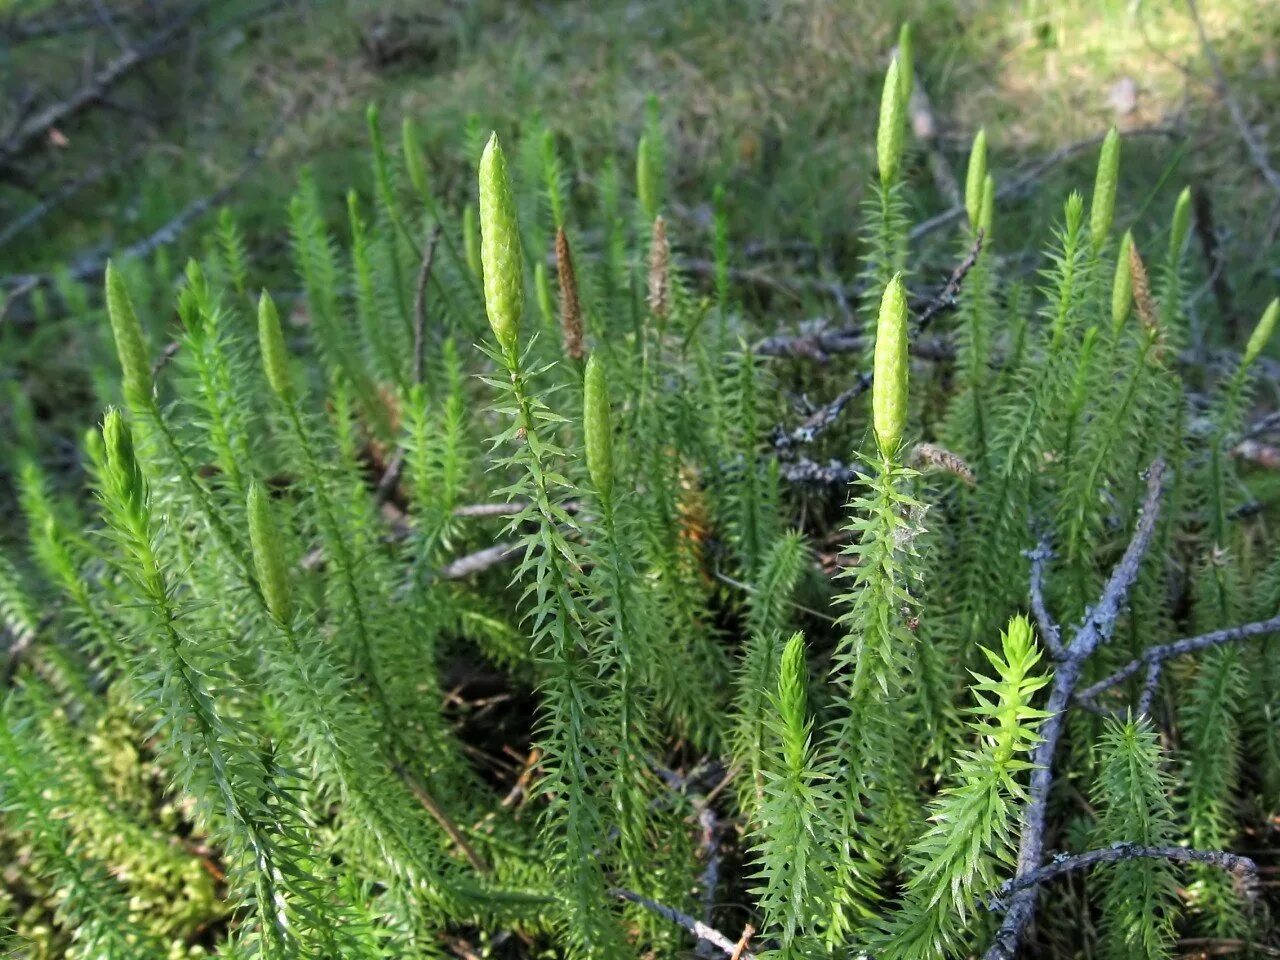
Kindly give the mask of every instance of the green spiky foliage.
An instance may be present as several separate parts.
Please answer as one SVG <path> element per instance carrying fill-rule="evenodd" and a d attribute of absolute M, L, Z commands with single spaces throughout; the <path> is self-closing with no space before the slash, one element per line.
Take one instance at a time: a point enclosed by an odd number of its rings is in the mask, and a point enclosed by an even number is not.
<path fill-rule="evenodd" d="M 1034 693 L 1049 682 L 1048 676 L 1035 670 L 1041 658 L 1027 620 L 1016 616 L 1002 635 L 1000 652 L 982 648 L 994 677 L 974 672 L 972 690 L 976 705 L 970 709 L 969 734 L 973 746 L 961 753 L 951 781 L 931 804 L 929 828 L 911 845 L 906 858 L 911 867 L 903 901 L 875 936 L 879 955 L 888 958 L 930 958 L 957 955 L 980 900 L 998 888 L 1001 872 L 1013 861 L 1019 804 L 1026 800 L 1025 776 L 1031 765 L 1026 758 L 1038 740 L 1036 725 L 1049 714 L 1032 706 Z"/>
<path fill-rule="evenodd" d="M 520 340 L 524 293 L 521 241 L 505 158 L 495 134 L 486 146 L 480 169 L 480 220 L 486 307 L 496 343 L 492 356 L 509 378 L 489 381 L 501 393 L 498 411 L 508 421 L 492 446 L 519 473 L 512 486 L 499 492 L 508 499 L 524 499 L 528 504 L 512 524 L 515 531 L 528 519 L 532 531 L 521 535 L 523 558 L 518 576 L 527 579 L 525 620 L 545 675 L 542 686 L 545 703 L 538 742 L 543 755 L 540 791 L 549 801 L 543 828 L 565 887 L 565 922 L 572 944 L 586 956 L 604 956 L 619 948 L 620 930 L 610 909 L 598 849 L 607 841 L 606 800 L 602 789 L 611 765 L 606 744 L 592 736 L 605 726 L 604 718 L 590 707 L 601 702 L 598 686 L 599 657 L 589 640 L 594 618 L 585 604 L 581 554 L 565 535 L 574 525 L 563 504 L 576 489 L 557 470 L 568 454 L 548 437 L 547 426 L 564 421 L 533 393 Z"/>
<path fill-rule="evenodd" d="M 677 196 L 689 161 L 663 143 L 669 124 L 650 100 L 635 150 L 597 158 L 538 116 L 525 117 L 507 163 L 476 117 L 456 150 L 482 174 L 458 188 L 446 142 L 406 121 L 393 143 L 372 110 L 365 182 L 337 184 L 305 171 L 275 241 L 240 231 L 251 215 L 224 211 L 176 284 L 173 254 L 121 259 L 106 271 L 104 306 L 65 270 L 33 313 L 42 326 L 62 307 L 116 346 L 114 364 L 91 352 L 84 377 L 109 413 L 105 427 L 65 441 L 41 400 L 7 388 L 2 464 L 12 477 L 17 519 L 0 555 L 3 702 L 0 759 L 1 913 L 23 958 L 177 958 L 664 957 L 689 952 L 699 922 L 733 940 L 749 920 L 753 954 L 939 959 L 983 954 L 1026 883 L 1047 905 L 1021 934 L 1021 956 L 1170 956 L 1180 936 L 1270 943 L 1270 921 L 1216 865 L 1129 858 L 1130 846 L 1257 852 L 1280 797 L 1276 635 L 1253 632 L 1165 661 L 1156 684 L 1140 666 L 1088 698 L 1079 693 L 1168 640 L 1276 616 L 1280 601 L 1273 482 L 1239 444 L 1268 403 L 1273 306 L 1240 350 L 1209 349 L 1193 257 L 1189 197 L 1169 198 L 1168 229 L 1134 216 L 1116 133 L 1102 141 L 1091 196 L 1070 195 L 1037 263 L 1005 223 L 985 132 L 974 141 L 955 235 L 909 229 L 923 208 L 904 116 L 921 38 L 904 29 L 883 93 L 876 176 L 857 246 L 818 242 L 822 277 L 759 270 L 735 234 L 737 181 L 706 198 Z M 1159 517 L 1128 593 L 1113 606 L 1099 602 L 1140 522 L 1145 468 L 1159 455 L 1168 463 Z M 829 312 L 836 276 L 863 277 L 857 339 L 831 329 L 777 346 L 790 318 Z M 981 231 L 982 249 L 919 334 L 939 261 L 967 258 Z M 1053 859 L 1099 848 L 1121 859 L 1078 871 Z M 1038 637 L 1028 628 L 1032 569 L 1042 576 Z M 1096 627 L 1101 642 L 1083 663 L 1068 648 Z"/>
<path fill-rule="evenodd" d="M 1148 721 L 1128 717 L 1124 722 L 1109 720 L 1100 745 L 1100 769 L 1092 800 L 1101 809 L 1095 829 L 1098 846 L 1126 840 L 1148 846 L 1167 846 L 1176 840 L 1176 823 L 1169 795 L 1173 785 L 1156 732 Z M 1107 866 L 1100 871 L 1100 891 L 1105 946 L 1109 957 L 1157 960 L 1171 955 L 1179 911 L 1177 877 L 1168 864 L 1153 860 L 1137 860 Z"/>
<path fill-rule="evenodd" d="M 763 795 L 757 818 L 755 852 L 760 864 L 760 886 L 755 889 L 768 931 L 779 931 L 782 957 L 806 956 L 802 943 L 816 939 L 815 920 L 823 916 L 832 894 L 830 826 L 826 819 L 832 806 L 813 740 L 813 724 L 807 697 L 808 675 L 803 634 L 796 633 L 785 645 L 780 656 L 776 685 L 769 692 L 771 711 L 769 722 L 773 741 L 765 753 Z"/>
<path fill-rule="evenodd" d="M 757 809 L 764 798 L 764 763 L 772 732 L 769 694 L 776 687 L 778 664 L 783 648 L 781 631 L 787 621 L 790 600 L 801 574 L 807 552 L 804 538 L 798 532 L 789 532 L 778 538 L 771 546 L 749 599 L 749 609 L 746 626 L 747 636 L 741 660 L 737 668 L 735 704 L 736 712 L 731 746 L 734 762 L 742 772 L 738 784 L 740 802 L 746 810 Z"/>

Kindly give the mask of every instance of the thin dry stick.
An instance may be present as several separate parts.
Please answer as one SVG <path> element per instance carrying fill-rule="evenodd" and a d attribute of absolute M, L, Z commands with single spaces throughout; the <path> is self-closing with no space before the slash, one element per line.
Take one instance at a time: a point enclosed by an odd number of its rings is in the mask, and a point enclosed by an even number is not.
<path fill-rule="evenodd" d="M 53 103 L 30 118 L 0 145 L 0 166 L 6 167 L 33 148 L 46 133 L 100 100 L 115 86 L 142 64 L 164 52 L 188 26 L 209 4 L 208 0 L 202 0 L 182 12 L 140 46 L 128 49 L 94 74 L 87 83 L 63 100 Z"/>
<path fill-rule="evenodd" d="M 812 414 L 798 427 L 790 431 L 779 425 L 773 429 L 774 450 L 787 451 L 795 446 L 808 444 L 833 424 L 850 401 L 871 388 L 872 374 L 865 372 L 858 375 L 854 383 Z M 954 306 L 965 278 L 977 261 L 982 249 L 985 234 L 979 228 L 963 260 L 955 267 L 941 290 L 914 319 L 911 338 L 914 345 L 941 312 Z M 808 355 L 823 359 L 831 352 L 848 352 L 861 348 L 861 338 L 846 331 L 838 331 L 828 340 L 823 341 L 823 335 L 796 338 L 774 337 L 761 341 L 753 348 L 755 353 L 763 355 Z M 815 482 L 806 476 L 803 482 Z"/>
<path fill-rule="evenodd" d="M 1214 75 L 1216 88 L 1254 164 L 1270 187 L 1280 195 L 1280 174 L 1271 166 L 1267 151 L 1250 126 L 1239 103 L 1231 88 L 1220 60 L 1210 41 L 1195 0 L 1185 0 L 1199 37 L 1202 49 Z"/>
<path fill-rule="evenodd" d="M 699 879 L 699 886 L 701 890 L 701 902 L 704 921 L 708 926 L 712 922 L 718 894 L 722 856 L 720 849 L 720 827 L 716 813 L 710 802 L 705 798 L 698 798 L 694 801 L 699 805 L 698 819 L 701 830 L 701 846 L 707 857 L 706 865 Z M 695 953 L 700 957 L 710 955 L 710 945 L 705 941 L 701 941 Z"/>
<path fill-rule="evenodd" d="M 740 960 L 746 953 L 751 938 L 757 930 L 752 924 L 749 923 L 744 926 L 743 932 L 729 960 Z"/>
<path fill-rule="evenodd" d="M 1082 853 L 1057 857 L 1049 864 L 1027 875 L 1010 880 L 1001 886 L 990 905 L 992 909 L 1003 909 L 1004 898 L 1024 890 L 1029 890 L 1065 874 L 1100 864 L 1140 858 L 1161 859 L 1184 863 L 1200 863 L 1220 868 L 1234 875 L 1244 890 L 1250 891 L 1256 886 L 1257 870 L 1255 862 L 1249 858 L 1223 851 L 1204 850 L 1170 846 L 1145 846 L 1129 842 L 1118 842 L 1110 846 Z"/>
<path fill-rule="evenodd" d="M 823 465 L 807 457 L 799 457 L 795 461 L 782 464 L 780 474 L 788 483 L 804 485 L 835 487 L 845 487 L 864 474 L 864 469 L 857 465 L 847 464 L 834 458 Z"/>
<path fill-rule="evenodd" d="M 412 774 L 408 769 L 400 764 L 396 764 L 397 771 L 416 798 L 451 839 L 462 851 L 474 869 L 483 874 L 491 873 L 491 868 L 470 843 L 426 789 Z"/>
<path fill-rule="evenodd" d="M 1059 147 L 1040 160 L 1024 168 L 996 190 L 996 199 L 1000 201 L 1006 200 L 1021 194 L 1057 165 L 1101 144 L 1105 137 L 1104 133 Z M 960 203 L 916 225 L 909 233 L 909 238 L 914 242 L 966 216 L 966 208 Z M 1178 137 L 1182 133 L 1174 127 L 1145 127 L 1125 131 L 1125 137 L 1150 136 Z"/>
<path fill-rule="evenodd" d="M 1205 649 L 1214 646 L 1280 632 L 1280 615 L 1271 618 L 1181 639 L 1149 648 L 1138 658 L 1134 659 L 1103 679 L 1076 694 L 1077 701 L 1092 700 L 1105 691 L 1147 669 L 1147 690 L 1153 690 L 1164 662 L 1171 658 Z M 1149 703 L 1149 697 L 1144 691 L 1144 699 Z"/>
<path fill-rule="evenodd" d="M 115 254 L 116 262 L 135 257 L 146 257 L 161 247 L 174 242 L 195 222 L 224 201 L 256 170 L 269 148 L 283 128 L 284 118 L 268 134 L 266 138 L 250 150 L 241 166 L 229 181 L 212 193 L 198 199 L 190 204 L 159 228 Z M 43 274 L 27 274 L 5 277 L 0 284 L 14 286 L 5 302 L 5 308 L 0 310 L 0 319 L 4 316 L 9 304 L 39 287 L 52 284 L 52 276 Z M 107 256 L 96 252 L 81 255 L 73 260 L 69 273 L 72 278 L 82 282 L 99 278 L 105 269 Z"/>
<path fill-rule="evenodd" d="M 713 944 L 731 958 L 736 956 L 743 960 L 755 960 L 755 955 L 744 948 L 741 953 L 736 953 L 738 947 L 735 942 L 713 928 L 698 920 L 672 908 L 654 901 L 628 890 L 616 888 L 610 891 L 610 895 L 636 904 L 684 928 L 700 940 Z"/>
<path fill-rule="evenodd" d="M 1025 554 L 1031 561 L 1030 586 L 1032 610 L 1044 640 L 1049 647 L 1055 659 L 1061 659 L 1065 652 L 1061 642 L 1061 629 L 1047 609 L 1043 591 L 1045 566 L 1053 556 L 1047 538 L 1041 540 L 1037 547 Z"/>
<path fill-rule="evenodd" d="M 1113 570 L 1097 605 L 1088 610 L 1054 672 L 1046 710 L 1048 716 L 1039 730 L 1041 738 L 1032 758 L 1033 767 L 1019 848 L 1016 878 L 1020 879 L 1040 869 L 1043 859 L 1049 796 L 1055 778 L 1054 759 L 1063 731 L 1065 718 L 1087 659 L 1111 636 L 1154 535 L 1164 487 L 1165 462 L 1157 458 L 1147 470 L 1147 489 L 1141 513 L 1127 549 Z M 1001 927 L 985 955 L 985 960 L 1014 960 L 1023 934 L 1035 916 L 1038 890 L 1033 887 L 1014 894 Z"/>
<path fill-rule="evenodd" d="M 412 381 L 414 385 L 421 385 L 425 378 L 425 359 L 427 318 L 426 291 L 432 272 L 437 247 L 441 234 L 441 226 L 437 223 L 431 230 L 425 243 L 415 290 L 414 309 L 414 331 Z M 396 450 L 375 491 L 375 503 L 381 506 L 398 488 L 405 464 L 405 450 L 401 447 Z"/>
<path fill-rule="evenodd" d="M 438 571 L 438 578 L 446 580 L 457 580 L 479 573 L 514 559 L 520 553 L 521 545 L 518 541 L 505 541 L 456 559 L 447 564 Z"/>

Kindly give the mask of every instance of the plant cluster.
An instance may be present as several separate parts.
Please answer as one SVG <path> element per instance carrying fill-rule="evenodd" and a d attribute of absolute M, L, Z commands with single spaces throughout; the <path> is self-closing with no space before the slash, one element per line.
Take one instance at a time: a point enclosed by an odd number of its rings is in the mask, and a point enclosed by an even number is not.
<path fill-rule="evenodd" d="M 1205 375 L 1182 362 L 1193 336 L 1184 307 L 1190 200 L 1182 194 L 1162 244 L 1114 230 L 1120 136 L 1105 140 L 1091 197 L 1068 196 L 1034 283 L 1000 260 L 996 185 L 981 132 L 970 156 L 957 274 L 938 296 L 911 269 L 908 241 L 910 35 L 905 31 L 885 81 L 866 227 L 860 351 L 851 386 L 789 433 L 778 386 L 789 373 L 754 350 L 735 295 L 722 193 L 716 196 L 711 283 L 702 291 L 683 270 L 667 212 L 664 141 L 655 107 L 637 148 L 633 199 L 616 164 L 585 178 L 568 169 L 551 131 L 528 130 L 510 160 L 496 136 L 476 138 L 477 202 L 456 213 L 440 200 L 411 122 L 392 151 L 371 112 L 373 199 L 348 195 L 346 245 L 334 239 L 315 180 L 305 175 L 288 211 L 300 296 L 254 292 L 253 265 L 230 212 L 179 282 L 176 325 L 137 307 L 156 285 L 135 262 L 107 267 L 104 298 L 120 368 L 117 402 L 81 446 L 91 500 L 64 493 L 27 442 L 13 456 L 27 541 L 0 565 L 0 615 L 20 653 L 0 713 L 0 847 L 12 856 L 2 900 L 18 956 L 300 958 L 673 955 L 687 934 L 732 957 L 1012 958 L 1021 949 L 1161 959 L 1185 932 L 1248 944 L 1270 933 L 1241 842 L 1280 807 L 1280 550 L 1232 455 L 1251 411 L 1254 372 L 1280 313 L 1274 302 L 1231 367 Z M 796 446 L 828 442 L 846 450 L 834 489 L 797 493 Z M 481 705 L 465 691 L 479 681 L 503 691 Z M 927 326 L 949 349 L 916 355 Z M 1038 897 L 1053 884 L 1055 911 L 1037 918 Z M 844 504 L 833 536 L 821 500 Z"/>

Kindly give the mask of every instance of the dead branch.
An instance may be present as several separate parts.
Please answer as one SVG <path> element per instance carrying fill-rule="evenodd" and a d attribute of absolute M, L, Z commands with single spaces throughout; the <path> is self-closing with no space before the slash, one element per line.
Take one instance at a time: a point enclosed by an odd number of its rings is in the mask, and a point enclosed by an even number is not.
<path fill-rule="evenodd" d="M 1199 863 L 1216 867 L 1233 874 L 1245 892 L 1253 891 L 1257 881 L 1257 865 L 1250 858 L 1222 851 L 1203 850 L 1171 846 L 1145 846 L 1129 842 L 1119 842 L 1107 847 L 1072 855 L 1058 855 L 1047 865 L 1026 875 L 1008 881 L 1000 887 L 990 905 L 991 909 L 1003 909 L 1005 898 L 1022 891 L 1030 890 L 1065 874 L 1101 864 L 1141 858 L 1160 859 L 1183 863 Z"/>
<path fill-rule="evenodd" d="M 822 465 L 804 456 L 792 462 L 783 463 L 779 472 L 788 483 L 830 487 L 845 487 L 864 474 L 864 470 L 857 465 L 849 464 L 833 459 Z"/>
<path fill-rule="evenodd" d="M 1237 444 L 1232 451 L 1232 455 L 1253 464 L 1269 469 L 1280 469 L 1280 447 L 1270 444 L 1265 444 L 1255 440 L 1247 439 Z"/>
<path fill-rule="evenodd" d="M 484 571 L 513 559 L 519 554 L 522 545 L 517 541 L 505 541 L 456 559 L 447 564 L 438 571 L 439 579 L 452 580 L 462 579 Z"/>
<path fill-rule="evenodd" d="M 612 896 L 638 905 L 672 922 L 676 923 L 691 933 L 701 941 L 709 942 L 731 958 L 737 956 L 744 960 L 755 960 L 755 955 L 744 948 L 740 952 L 737 944 L 718 931 L 702 922 L 681 912 L 625 889 L 616 888 L 609 891 Z"/>
<path fill-rule="evenodd" d="M 848 402 L 871 388 L 872 382 L 870 372 L 859 373 L 853 384 L 807 418 L 798 428 L 788 431 L 781 425 L 776 425 L 772 433 L 775 450 L 786 453 L 796 446 L 808 444 L 834 423 Z M 975 264 L 981 252 L 984 239 L 983 231 L 979 229 L 963 260 L 954 268 L 943 287 L 916 316 L 912 325 L 911 343 L 913 351 L 918 351 L 921 344 L 920 336 L 942 311 L 953 308 L 965 278 Z M 756 354 L 771 355 L 810 356 L 821 361 L 830 353 L 861 350 L 863 341 L 857 334 L 846 329 L 825 340 L 823 335 L 796 338 L 774 337 L 760 342 L 753 349 Z"/>
<path fill-rule="evenodd" d="M 1104 133 L 1059 147 L 1040 160 L 1024 167 L 1005 182 L 997 186 L 996 199 L 1001 202 L 1026 193 L 1041 178 L 1056 166 L 1101 144 L 1105 137 Z M 963 204 L 958 204 L 916 225 L 909 233 L 910 240 L 916 241 L 959 220 L 967 214 Z M 1128 130 L 1123 133 L 1127 137 L 1157 136 L 1168 137 L 1181 136 L 1181 132 L 1174 127 L 1147 127 Z"/>
<path fill-rule="evenodd" d="M 138 46 L 131 47 L 93 74 L 89 81 L 66 98 L 50 105 L 29 118 L 0 144 L 0 167 L 8 167 L 28 152 L 50 131 L 104 98 L 107 93 L 141 65 L 163 53 L 209 5 L 209 0 L 198 0 Z"/>
<path fill-rule="evenodd" d="M 1020 841 L 1015 881 L 1028 877 L 1042 867 L 1049 798 L 1055 777 L 1054 762 L 1066 715 L 1087 659 L 1111 636 L 1154 535 L 1164 488 L 1165 463 L 1157 458 L 1148 468 L 1146 493 L 1134 533 L 1120 561 L 1115 566 L 1096 606 L 1088 610 L 1056 665 L 1045 710 L 1048 715 L 1039 731 L 1041 738 L 1032 757 L 1033 766 Z M 1014 893 L 1001 926 L 983 960 L 1014 960 L 1024 932 L 1034 919 L 1037 903 L 1036 886 Z"/>
<path fill-rule="evenodd" d="M 42 220 L 61 205 L 85 188 L 93 186 L 132 160 L 141 152 L 136 146 L 111 163 L 96 165 L 78 176 L 65 181 L 37 203 L 5 225 L 0 232 L 0 246 L 5 246 L 21 233 Z"/>
<path fill-rule="evenodd" d="M 1092 700 L 1105 691 L 1112 688 L 1145 670 L 1147 675 L 1141 712 L 1145 713 L 1164 662 L 1172 658 L 1228 643 L 1236 642 L 1280 632 L 1280 615 L 1271 618 L 1182 639 L 1149 648 L 1140 656 L 1076 695 L 1078 701 Z"/>
<path fill-rule="evenodd" d="M 225 202 L 227 198 L 247 180 L 262 162 L 270 146 L 279 135 L 285 121 L 283 117 L 263 141 L 254 146 L 232 178 L 214 192 L 194 201 L 158 229 L 114 254 L 116 260 L 148 256 L 156 250 L 174 242 L 199 219 Z M 72 259 L 69 274 L 74 280 L 85 282 L 99 278 L 105 269 L 107 254 L 100 252 L 91 252 Z M 5 306 L 37 288 L 52 284 L 52 276 L 44 274 L 10 275 L 0 283 L 11 287 Z"/>
<path fill-rule="evenodd" d="M 1247 150 L 1254 165 L 1267 183 L 1276 193 L 1280 195 L 1280 174 L 1271 166 L 1267 150 L 1250 126 L 1238 100 L 1234 95 L 1222 65 L 1210 40 L 1198 10 L 1195 0 L 1186 0 L 1187 7 L 1195 26 L 1204 55 L 1214 76 L 1214 84 Z"/>
<path fill-rule="evenodd" d="M 1025 553 L 1031 563 L 1030 584 L 1031 606 L 1042 636 L 1055 660 L 1063 658 L 1065 651 L 1061 642 L 1061 629 L 1048 610 L 1044 597 L 1044 576 L 1046 564 L 1053 556 L 1047 539 L 1042 539 L 1036 548 Z"/>

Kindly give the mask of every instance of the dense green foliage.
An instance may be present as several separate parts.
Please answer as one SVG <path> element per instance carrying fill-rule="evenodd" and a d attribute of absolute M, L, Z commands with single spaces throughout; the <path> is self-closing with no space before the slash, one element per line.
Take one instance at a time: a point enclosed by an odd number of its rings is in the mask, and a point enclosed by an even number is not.
<path fill-rule="evenodd" d="M 637 149 L 633 203 L 618 172 L 569 171 L 550 132 L 530 130 L 508 158 L 496 135 L 477 143 L 476 205 L 451 212 L 435 196 L 412 123 L 392 153 L 371 110 L 374 197 L 349 196 L 345 245 L 326 224 L 316 180 L 305 175 L 288 211 L 300 295 L 261 293 L 231 213 L 179 283 L 176 325 L 165 320 L 166 275 L 129 261 L 107 268 L 105 302 L 122 372 L 112 408 L 81 448 L 90 498 L 58 491 L 29 443 L 13 447 L 28 540 L 0 565 L 0 617 L 25 648 L 0 712 L 0 846 L 19 866 L 2 901 L 21 957 L 411 957 L 470 951 L 597 958 L 675 954 L 685 935 L 655 905 L 758 928 L 750 949 L 790 957 L 848 956 L 856 948 L 899 960 L 958 957 L 986 948 L 1011 897 L 1001 886 L 1042 866 L 1019 861 L 1033 828 L 1046 849 L 1079 852 L 1113 844 L 1223 851 L 1280 809 L 1276 647 L 1265 634 L 1171 659 L 1160 673 L 1081 691 L 1163 643 L 1280 613 L 1280 541 L 1252 511 L 1232 451 L 1251 411 L 1254 371 L 1277 315 L 1273 304 L 1231 368 L 1187 385 L 1179 353 L 1193 341 L 1182 292 L 1189 205 L 1178 203 L 1163 252 L 1113 236 L 1120 137 L 1104 142 L 1092 197 L 1068 196 L 1034 288 L 999 258 L 999 218 L 984 134 L 974 148 L 958 251 L 971 258 L 953 311 L 910 266 L 907 241 L 909 32 L 884 84 L 859 312 L 869 409 L 849 397 L 804 442 L 833 449 L 853 484 L 811 489 L 790 478 L 781 384 L 798 371 L 757 354 L 734 294 L 723 217 L 718 215 L 709 294 L 686 275 L 665 218 L 667 153 L 655 108 Z M 1107 956 L 1167 957 L 1182 930 L 1245 941 L 1270 935 L 1266 914 L 1215 864 L 1140 857 L 1099 865 L 1038 924 L 1036 948 L 1073 955 L 1096 937 Z M 1127 544 L 1145 538 L 1131 590 L 1107 585 Z M 955 348 L 913 357 L 924 316 Z M 463 694 L 477 677 L 503 691 L 481 706 Z M 1143 473 L 1159 458 L 1169 476 L 1153 501 Z"/>

